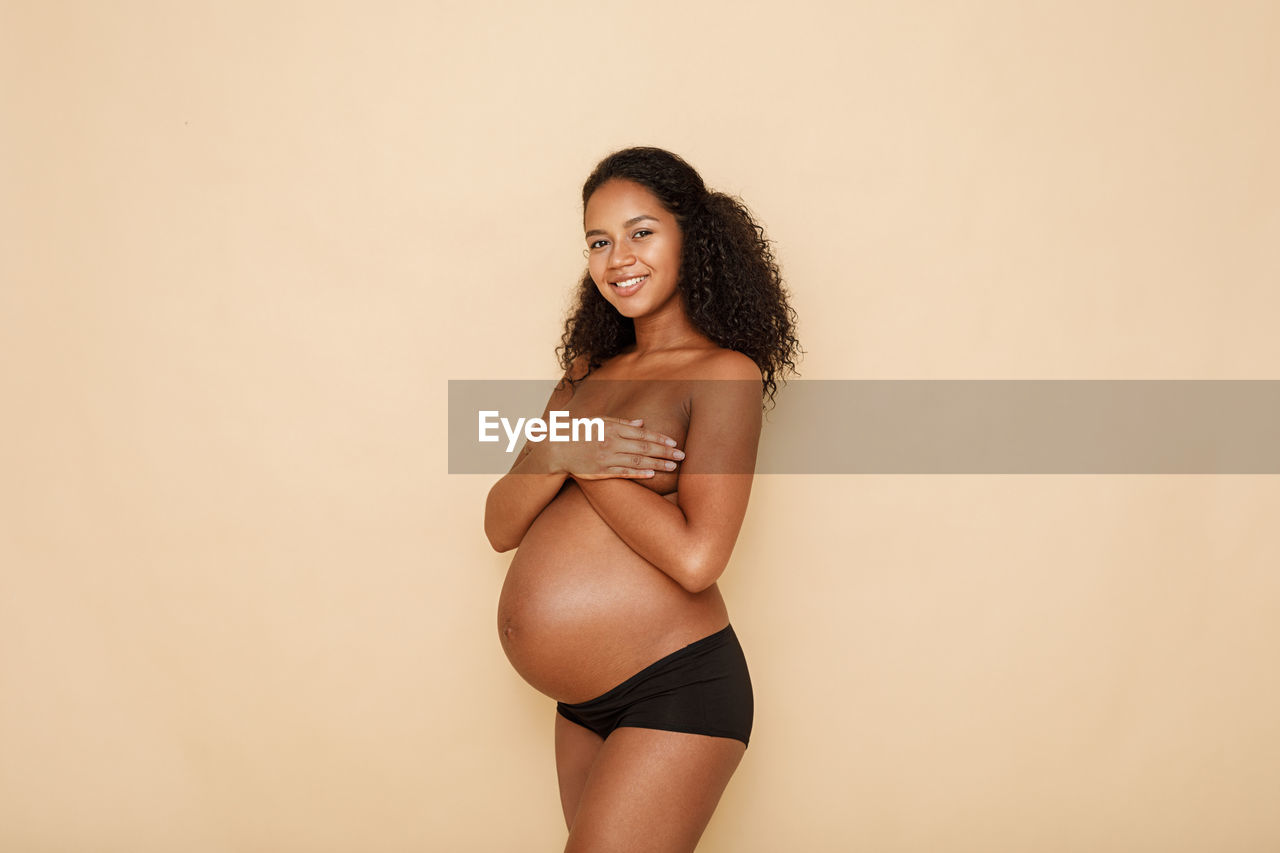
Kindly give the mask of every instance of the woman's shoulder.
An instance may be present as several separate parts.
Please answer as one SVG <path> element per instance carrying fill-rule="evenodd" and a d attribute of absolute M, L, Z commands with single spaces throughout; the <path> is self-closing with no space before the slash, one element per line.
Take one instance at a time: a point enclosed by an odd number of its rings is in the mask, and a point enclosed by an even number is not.
<path fill-rule="evenodd" d="M 738 351 L 727 348 L 718 347 L 701 351 L 695 361 L 690 365 L 697 378 L 711 380 L 749 380 L 762 381 L 763 375 L 757 364 L 748 356 Z"/>
<path fill-rule="evenodd" d="M 668 365 L 661 378 L 685 382 L 694 381 L 696 387 L 732 380 L 737 383 L 746 380 L 757 383 L 763 382 L 764 378 L 755 362 L 741 352 L 722 347 L 700 347 L 696 350 L 686 351 L 679 361 Z"/>
<path fill-rule="evenodd" d="M 623 353 L 605 361 L 597 371 L 606 378 L 683 380 L 763 380 L 762 371 L 750 357 L 733 349 L 711 345 L 685 348 L 647 357 L 638 362 L 631 353 Z M 576 361 L 568 373 L 578 379 L 579 370 L 585 371 L 585 363 L 580 367 Z"/>
<path fill-rule="evenodd" d="M 578 356 L 573 361 L 557 383 L 553 392 L 549 407 L 556 408 L 567 404 L 569 400 L 574 397 L 576 389 L 575 384 L 583 379 L 588 373 L 588 359 L 584 356 Z"/>
<path fill-rule="evenodd" d="M 763 380 L 763 373 L 754 360 L 745 354 L 735 350 L 723 348 L 715 352 L 712 363 L 708 366 L 716 375 L 710 378 L 745 380 Z"/>
<path fill-rule="evenodd" d="M 705 351 L 695 372 L 687 378 L 695 380 L 688 384 L 690 410 L 706 413 L 719 428 L 733 431 L 746 430 L 760 410 L 760 401 L 763 390 L 763 373 L 750 357 L 738 351 L 725 348 Z"/>
<path fill-rule="evenodd" d="M 580 380 L 588 373 L 589 361 L 585 355 L 578 355 L 574 359 L 566 371 L 562 379 L 568 379 L 575 382 Z"/>

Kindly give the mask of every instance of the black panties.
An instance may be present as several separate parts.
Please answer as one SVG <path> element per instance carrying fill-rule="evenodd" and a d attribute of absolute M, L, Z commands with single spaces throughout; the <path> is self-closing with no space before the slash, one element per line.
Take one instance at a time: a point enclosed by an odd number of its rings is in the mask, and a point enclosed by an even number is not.
<path fill-rule="evenodd" d="M 605 738 L 616 728 L 626 726 L 734 738 L 747 745 L 753 722 L 753 694 L 745 657 L 731 625 L 659 660 L 597 698 L 577 704 L 557 703 L 559 714 Z"/>

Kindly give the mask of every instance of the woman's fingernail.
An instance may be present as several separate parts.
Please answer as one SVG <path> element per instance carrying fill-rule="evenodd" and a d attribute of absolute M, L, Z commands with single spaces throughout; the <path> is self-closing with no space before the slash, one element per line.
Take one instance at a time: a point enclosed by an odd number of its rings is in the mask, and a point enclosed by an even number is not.
<path fill-rule="evenodd" d="M 664 464 L 667 470 L 672 470 L 676 467 L 676 463 L 672 461 L 666 461 Z"/>
<path fill-rule="evenodd" d="M 673 439 L 668 438 L 664 441 L 668 446 L 675 447 L 678 443 Z"/>
<path fill-rule="evenodd" d="M 673 452 L 673 456 L 678 460 L 682 460 L 685 456 L 684 452 L 680 451 L 681 450 L 677 450 Z"/>

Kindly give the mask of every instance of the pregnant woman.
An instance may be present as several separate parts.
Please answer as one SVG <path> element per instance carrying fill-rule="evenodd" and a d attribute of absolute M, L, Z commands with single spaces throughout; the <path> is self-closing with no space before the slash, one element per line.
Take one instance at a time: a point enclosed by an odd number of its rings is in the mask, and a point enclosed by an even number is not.
<path fill-rule="evenodd" d="M 585 253 L 589 262 L 558 351 L 565 372 L 542 416 L 554 410 L 604 420 L 604 441 L 529 442 L 487 498 L 484 530 L 498 552 L 516 548 L 497 607 L 500 640 L 512 665 L 532 686 L 557 701 L 555 745 L 560 797 L 569 834 L 566 851 L 693 851 L 748 744 L 754 704 L 747 666 L 717 584 L 728 563 L 747 508 L 764 405 L 800 351 L 794 333 L 794 316 L 764 233 L 740 201 L 707 189 L 699 174 L 678 156 L 654 147 L 616 151 L 599 164 L 583 186 Z"/>

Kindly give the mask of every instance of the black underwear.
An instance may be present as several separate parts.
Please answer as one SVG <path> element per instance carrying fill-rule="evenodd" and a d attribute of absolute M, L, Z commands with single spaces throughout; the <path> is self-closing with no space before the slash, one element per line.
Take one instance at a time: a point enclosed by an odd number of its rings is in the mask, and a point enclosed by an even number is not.
<path fill-rule="evenodd" d="M 745 657 L 731 625 L 659 660 L 597 698 L 578 704 L 557 703 L 558 714 L 606 739 L 615 728 L 627 726 L 732 738 L 747 744 L 753 723 L 753 694 Z"/>

